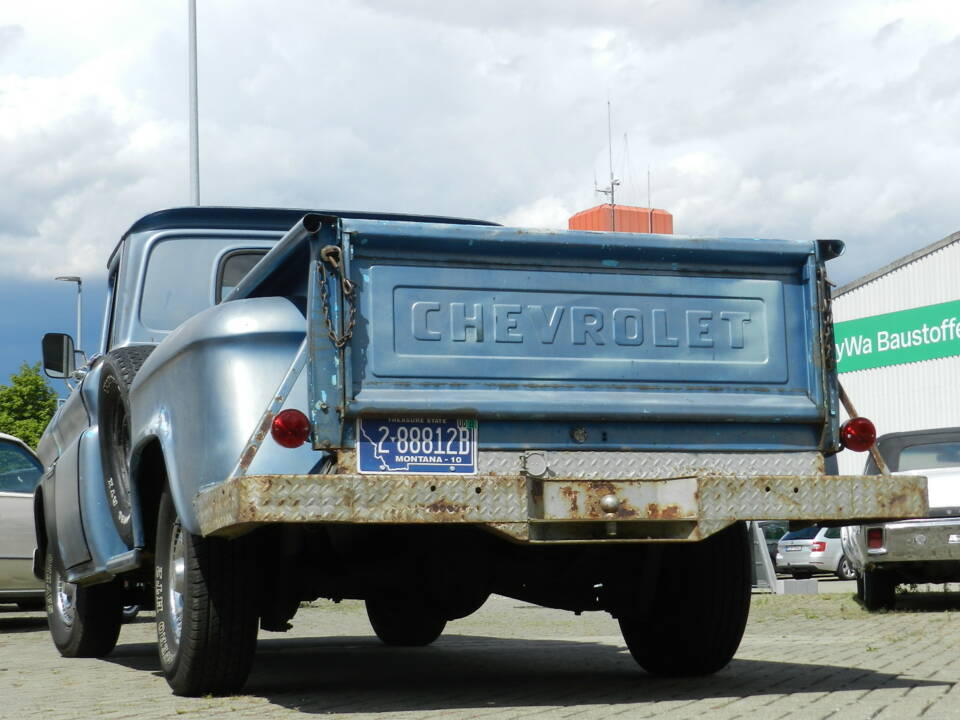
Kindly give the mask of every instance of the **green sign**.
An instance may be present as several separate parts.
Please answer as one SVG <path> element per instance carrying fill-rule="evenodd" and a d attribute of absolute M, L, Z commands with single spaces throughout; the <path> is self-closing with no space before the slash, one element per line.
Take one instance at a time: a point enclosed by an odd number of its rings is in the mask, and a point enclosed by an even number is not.
<path fill-rule="evenodd" d="M 836 354 L 840 373 L 960 355 L 960 300 L 835 323 Z"/>

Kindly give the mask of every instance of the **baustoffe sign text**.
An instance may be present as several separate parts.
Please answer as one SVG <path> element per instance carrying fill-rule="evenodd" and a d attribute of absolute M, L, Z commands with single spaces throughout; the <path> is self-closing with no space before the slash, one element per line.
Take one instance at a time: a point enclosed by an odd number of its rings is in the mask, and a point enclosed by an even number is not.
<path fill-rule="evenodd" d="M 835 323 L 836 353 L 840 373 L 960 355 L 960 300 Z"/>

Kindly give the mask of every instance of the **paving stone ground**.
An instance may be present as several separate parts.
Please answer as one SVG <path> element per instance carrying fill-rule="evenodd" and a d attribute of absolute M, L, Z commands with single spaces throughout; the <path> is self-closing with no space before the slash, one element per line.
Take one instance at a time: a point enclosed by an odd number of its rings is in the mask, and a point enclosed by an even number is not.
<path fill-rule="evenodd" d="M 745 638 L 735 659 L 726 669 L 709 678 L 659 680 L 640 671 L 625 649 L 615 621 L 600 613 L 578 617 L 496 596 L 472 617 L 449 624 L 444 636 L 428 649 L 385 648 L 372 636 L 361 603 L 317 603 L 300 611 L 289 634 L 261 633 L 255 666 L 243 694 L 224 698 L 176 698 L 158 671 L 152 615 L 124 627 L 116 651 L 104 660 L 62 659 L 51 644 L 42 613 L 24 613 L 11 606 L 0 606 L 0 718 L 88 719 L 219 718 L 305 718 L 322 715 L 344 718 L 632 718 L 758 718 L 849 719 L 960 718 L 960 593 L 916 592 L 899 597 L 896 611 L 869 615 L 854 602 L 848 585 L 834 584 L 833 593 L 810 596 L 755 595 Z"/>

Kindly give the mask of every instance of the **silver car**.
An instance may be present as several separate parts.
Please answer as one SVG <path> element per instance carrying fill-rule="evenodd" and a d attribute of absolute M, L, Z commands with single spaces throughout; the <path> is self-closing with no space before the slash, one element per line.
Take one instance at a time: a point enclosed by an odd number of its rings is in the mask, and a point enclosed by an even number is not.
<path fill-rule="evenodd" d="M 779 541 L 775 564 L 778 572 L 790 574 L 797 579 L 809 578 L 816 573 L 832 573 L 842 580 L 851 580 L 856 577 L 853 567 L 843 552 L 840 528 L 830 528 L 813 525 L 806 528 L 786 533 Z"/>
<path fill-rule="evenodd" d="M 904 583 L 944 583 L 960 581 L 960 426 L 886 434 L 877 439 L 877 447 L 893 474 L 922 474 L 928 478 L 929 512 L 927 518 L 885 523 L 872 523 L 844 528 L 843 545 L 858 574 L 858 595 L 868 610 L 893 609 L 897 585 Z M 876 472 L 876 465 L 872 458 L 867 461 L 866 472 Z"/>
<path fill-rule="evenodd" d="M 33 492 L 42 475 L 42 465 L 30 448 L 16 437 L 0 433 L 0 603 L 16 603 L 23 609 L 41 609 L 43 605 L 43 584 L 34 575 L 32 569 L 33 555 L 36 544 L 33 514 Z"/>

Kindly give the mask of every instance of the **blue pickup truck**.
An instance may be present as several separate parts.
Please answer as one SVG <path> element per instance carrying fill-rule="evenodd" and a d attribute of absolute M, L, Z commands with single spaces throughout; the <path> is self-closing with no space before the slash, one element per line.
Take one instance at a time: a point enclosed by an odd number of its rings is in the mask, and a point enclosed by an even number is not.
<path fill-rule="evenodd" d="M 726 666 L 739 645 L 750 605 L 750 574 L 745 519 L 835 523 L 924 515 L 925 480 L 914 477 L 837 477 L 824 473 L 824 461 L 842 447 L 826 261 L 842 252 L 842 243 L 526 230 L 452 218 L 357 213 L 199 207 L 159 211 L 134 223 L 108 260 L 109 296 L 99 350 L 81 364 L 69 335 L 44 336 L 44 364 L 48 375 L 74 380 L 73 391 L 39 443 L 45 474 L 34 499 L 38 545 L 33 571 L 44 580 L 52 640 L 64 656 L 105 656 L 116 644 L 123 604 L 153 598 L 161 667 L 176 694 L 236 692 L 246 682 L 259 629 L 286 630 L 303 600 L 352 598 L 364 600 L 374 633 L 387 645 L 427 645 L 439 636 L 447 622 L 473 613 L 492 592 L 570 612 L 605 611 L 617 618 L 631 654 L 647 672 L 664 675 L 705 675 Z"/>

